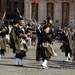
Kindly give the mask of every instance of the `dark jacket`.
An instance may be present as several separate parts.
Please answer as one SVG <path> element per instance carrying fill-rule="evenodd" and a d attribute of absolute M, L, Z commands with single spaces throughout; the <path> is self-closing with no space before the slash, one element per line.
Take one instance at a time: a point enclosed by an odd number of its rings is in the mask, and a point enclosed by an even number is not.
<path fill-rule="evenodd" d="M 41 34 L 41 46 L 42 44 L 43 43 L 48 42 L 50 45 L 52 41 L 52 37 L 50 33 L 46 33 L 44 30 Z M 51 56 L 50 49 L 52 48 L 48 47 L 43 47 L 42 45 L 41 53 L 41 57 L 44 58 L 48 58 L 48 60 Z"/>
<path fill-rule="evenodd" d="M 41 34 L 41 43 L 48 41 L 46 42 L 51 43 L 52 41 L 52 37 L 50 33 L 46 33 L 44 30 Z"/>

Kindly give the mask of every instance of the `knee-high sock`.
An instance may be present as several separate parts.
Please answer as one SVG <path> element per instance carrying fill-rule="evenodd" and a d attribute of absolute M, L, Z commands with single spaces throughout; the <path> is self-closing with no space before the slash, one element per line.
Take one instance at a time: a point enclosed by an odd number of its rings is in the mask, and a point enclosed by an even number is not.
<path fill-rule="evenodd" d="M 68 61 L 68 55 L 65 60 L 66 61 Z"/>
<path fill-rule="evenodd" d="M 15 58 L 16 54 L 15 52 L 13 55 L 13 58 Z"/>
<path fill-rule="evenodd" d="M 47 62 L 49 62 L 45 59 L 42 64 L 42 66 L 48 67 L 47 66 Z"/>
<path fill-rule="evenodd" d="M 19 65 L 22 65 L 21 60 L 20 58 L 19 61 Z"/>
<path fill-rule="evenodd" d="M 70 53 L 68 53 L 68 58 L 70 58 Z"/>
<path fill-rule="evenodd" d="M 19 65 L 19 58 L 16 58 L 15 63 L 15 65 Z"/>

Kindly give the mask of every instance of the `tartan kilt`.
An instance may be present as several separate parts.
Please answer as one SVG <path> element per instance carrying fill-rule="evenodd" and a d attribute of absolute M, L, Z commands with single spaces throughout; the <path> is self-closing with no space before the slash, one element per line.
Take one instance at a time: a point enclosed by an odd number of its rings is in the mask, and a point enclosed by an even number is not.
<path fill-rule="evenodd" d="M 40 61 L 41 55 L 42 46 L 41 48 L 37 43 L 36 54 L 36 61 Z"/>
<path fill-rule="evenodd" d="M 23 50 L 18 50 L 15 52 L 23 57 L 26 56 L 26 52 Z"/>
<path fill-rule="evenodd" d="M 0 48 L 2 49 L 6 49 L 6 38 L 4 36 L 1 40 L 0 38 Z"/>
<path fill-rule="evenodd" d="M 41 56 L 42 57 L 50 58 L 52 56 L 57 56 L 57 55 L 52 46 L 53 45 L 49 45 L 46 47 L 42 47 Z"/>
<path fill-rule="evenodd" d="M 50 49 L 45 48 L 47 47 L 42 47 L 41 53 L 41 57 L 48 58 L 50 58 L 52 56 L 49 50 Z"/>
<path fill-rule="evenodd" d="M 57 56 L 57 54 L 53 48 L 51 43 L 50 45 L 47 46 L 47 48 L 50 52 L 52 56 Z"/>

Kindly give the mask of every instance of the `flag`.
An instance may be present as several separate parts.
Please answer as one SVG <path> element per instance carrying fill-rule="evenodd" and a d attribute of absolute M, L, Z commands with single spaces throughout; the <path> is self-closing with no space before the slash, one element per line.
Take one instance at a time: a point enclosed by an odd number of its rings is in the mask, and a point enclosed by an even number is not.
<path fill-rule="evenodd" d="M 38 0 L 34 0 L 34 3 L 38 3 Z"/>

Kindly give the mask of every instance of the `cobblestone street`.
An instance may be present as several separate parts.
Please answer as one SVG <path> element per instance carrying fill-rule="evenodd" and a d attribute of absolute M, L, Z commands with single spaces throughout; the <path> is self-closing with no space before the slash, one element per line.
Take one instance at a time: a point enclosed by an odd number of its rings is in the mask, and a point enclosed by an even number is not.
<path fill-rule="evenodd" d="M 11 58 L 13 55 L 12 50 L 8 48 L 7 47 L 7 51 L 4 57 L 3 55 L 2 58 L 0 61 L 0 75 L 75 75 L 75 65 L 72 61 L 72 59 L 68 62 L 63 62 L 63 61 L 65 58 L 65 56 L 63 52 L 61 52 L 60 47 L 61 43 L 55 43 L 53 46 L 56 51 L 58 55 L 55 57 L 53 57 L 49 60 L 48 65 L 50 68 L 47 70 L 42 69 L 41 62 L 40 60 L 40 63 L 37 63 L 35 60 L 36 50 L 36 46 L 28 46 L 29 50 L 27 53 L 27 57 L 23 59 L 22 63 L 23 63 L 24 66 L 22 67 L 18 67 L 14 66 L 15 59 L 11 59 Z"/>

